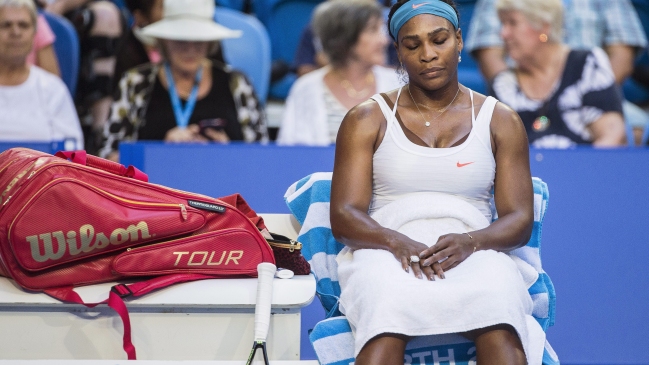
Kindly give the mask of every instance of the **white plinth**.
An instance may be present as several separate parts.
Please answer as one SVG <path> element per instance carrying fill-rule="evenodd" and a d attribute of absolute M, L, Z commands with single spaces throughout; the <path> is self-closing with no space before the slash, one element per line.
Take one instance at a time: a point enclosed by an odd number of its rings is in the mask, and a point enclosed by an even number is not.
<path fill-rule="evenodd" d="M 179 284 L 150 294 L 127 303 L 131 316 L 133 342 L 137 350 L 138 359 L 147 360 L 244 360 L 248 357 L 254 335 L 254 308 L 257 280 L 252 279 L 216 279 Z M 126 359 L 122 346 L 122 324 L 116 313 L 106 306 L 89 309 L 79 305 L 62 303 L 46 295 L 25 292 L 8 279 L 0 277 L 0 359 Z M 267 341 L 269 358 L 276 360 L 300 360 L 300 308 L 307 305 L 314 299 L 315 279 L 310 275 L 274 280 L 271 323 Z M 100 301 L 106 298 L 111 283 L 80 288 L 78 291 L 86 301 Z"/>

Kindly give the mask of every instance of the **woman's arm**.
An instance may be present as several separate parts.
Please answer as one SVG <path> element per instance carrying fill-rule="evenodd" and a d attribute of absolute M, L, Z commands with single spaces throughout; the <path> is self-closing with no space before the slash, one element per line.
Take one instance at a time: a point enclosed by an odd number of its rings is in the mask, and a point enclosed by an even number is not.
<path fill-rule="evenodd" d="M 427 247 L 424 243 L 417 242 L 398 232 L 382 227 L 367 214 L 372 195 L 372 161 L 375 145 L 382 125 L 386 121 L 375 101 L 370 100 L 351 109 L 344 119 L 338 133 L 331 192 L 330 214 L 331 226 L 334 237 L 340 242 L 353 249 L 381 249 L 390 251 L 401 264 L 404 270 L 408 271 L 410 266 L 408 261 L 410 256 L 417 255 Z M 423 272 L 426 277 L 433 281 L 433 272 L 429 266 Z M 421 278 L 422 273 L 418 265 L 413 265 L 413 271 L 417 277 Z"/>
<path fill-rule="evenodd" d="M 598 147 L 616 147 L 623 146 L 626 142 L 626 135 L 623 117 L 619 112 L 605 112 L 602 116 L 592 123 L 587 126 L 593 138 L 593 146 Z"/>
<path fill-rule="evenodd" d="M 466 234 L 450 234 L 441 236 L 436 245 L 422 252 L 423 264 L 427 265 L 445 259 L 441 264 L 442 270 L 446 271 L 456 266 L 477 250 L 485 250 L 489 249 L 506 252 L 525 245 L 529 239 L 532 231 L 533 217 L 533 190 L 529 162 L 529 148 L 525 129 L 517 113 L 499 102 L 494 111 L 491 123 L 492 144 L 496 165 L 496 172 L 494 186 L 494 198 L 499 219 L 486 228 Z"/>
<path fill-rule="evenodd" d="M 129 102 L 135 99 L 132 93 L 136 83 L 132 82 L 133 74 L 128 72 L 123 75 L 118 84 L 118 89 L 110 109 L 109 117 L 104 127 L 102 145 L 99 151 L 99 156 L 114 161 L 118 161 L 119 157 L 118 150 L 120 140 L 133 140 L 136 133 L 135 121 L 131 117 L 138 114 L 131 109 L 139 107 Z"/>
<path fill-rule="evenodd" d="M 55 14 L 62 15 L 74 9 L 83 5 L 90 0 L 56 0 L 53 2 L 49 2 L 45 9 L 47 11 Z"/>
<path fill-rule="evenodd" d="M 58 63 L 54 49 L 51 44 L 44 47 L 37 51 L 37 65 L 47 71 L 55 75 L 60 76 L 60 71 Z"/>
<path fill-rule="evenodd" d="M 241 126 L 245 142 L 266 142 L 269 140 L 266 116 L 263 107 L 260 102 L 252 85 L 243 74 L 236 71 L 232 73 L 230 88 L 234 99 L 238 119 Z"/>
<path fill-rule="evenodd" d="M 595 147 L 613 147 L 625 145 L 626 137 L 621 94 L 615 82 L 615 71 L 611 68 L 611 63 L 605 52 L 598 48 L 593 48 L 586 61 L 595 64 L 591 67 L 598 72 L 590 76 L 597 81 L 581 83 L 587 87 L 581 89 L 581 122 L 590 133 Z"/>

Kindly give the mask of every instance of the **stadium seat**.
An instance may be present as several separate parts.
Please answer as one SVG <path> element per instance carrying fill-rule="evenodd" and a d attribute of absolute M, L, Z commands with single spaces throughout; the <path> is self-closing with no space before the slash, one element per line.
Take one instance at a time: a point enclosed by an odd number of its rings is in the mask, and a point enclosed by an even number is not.
<path fill-rule="evenodd" d="M 271 47 L 268 33 L 262 23 L 254 17 L 232 9 L 222 7 L 217 9 L 215 13 L 215 21 L 229 28 L 243 31 L 243 35 L 239 38 L 222 40 L 224 57 L 227 63 L 231 65 L 233 68 L 241 71 L 250 79 L 261 102 L 265 104 L 267 98 L 270 80 L 271 60 Z"/>
<path fill-rule="evenodd" d="M 292 65 L 293 60 L 298 43 L 303 29 L 309 23 L 313 9 L 324 0 L 256 0 L 253 5 L 255 13 L 268 30 L 271 42 L 272 50 L 272 62 L 282 62 L 288 65 Z M 271 85 L 270 96 L 279 99 L 285 99 L 289 89 L 296 77 L 294 73 L 291 72 L 283 78 L 275 82 Z"/>
<path fill-rule="evenodd" d="M 72 24 L 66 18 L 46 12 L 42 12 L 52 30 L 56 37 L 54 48 L 58 61 L 62 79 L 68 88 L 72 96 L 74 96 L 79 72 L 79 59 L 80 47 L 77 33 Z"/>

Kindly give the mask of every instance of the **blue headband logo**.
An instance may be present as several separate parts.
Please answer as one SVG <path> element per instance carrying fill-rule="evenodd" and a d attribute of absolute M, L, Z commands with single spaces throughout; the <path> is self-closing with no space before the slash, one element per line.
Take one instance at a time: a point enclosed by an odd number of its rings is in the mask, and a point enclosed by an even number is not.
<path fill-rule="evenodd" d="M 402 6 L 394 13 L 390 22 L 390 30 L 392 35 L 396 38 L 398 37 L 398 32 L 405 23 L 416 15 L 425 14 L 432 14 L 446 19 L 453 25 L 456 30 L 459 28 L 458 19 L 456 12 L 450 5 L 442 1 L 438 0 L 437 1 L 433 1 L 417 3 L 413 3 L 411 7 Z"/>

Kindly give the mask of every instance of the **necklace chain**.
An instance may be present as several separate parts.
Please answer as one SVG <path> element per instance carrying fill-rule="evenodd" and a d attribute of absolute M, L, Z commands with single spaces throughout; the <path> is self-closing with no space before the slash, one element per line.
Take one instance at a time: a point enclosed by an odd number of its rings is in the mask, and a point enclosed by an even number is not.
<path fill-rule="evenodd" d="M 420 115 L 424 121 L 426 128 L 430 126 L 432 121 L 434 121 L 438 119 L 450 106 L 454 102 L 458 95 L 460 90 L 459 87 L 454 97 L 450 103 L 445 107 L 444 107 L 440 113 L 431 120 L 431 122 L 428 121 L 426 119 L 420 109 L 417 102 L 414 99 L 411 93 L 410 89 L 410 85 L 408 85 L 408 92 Z"/>

